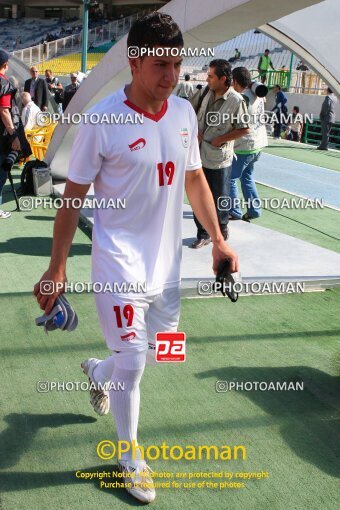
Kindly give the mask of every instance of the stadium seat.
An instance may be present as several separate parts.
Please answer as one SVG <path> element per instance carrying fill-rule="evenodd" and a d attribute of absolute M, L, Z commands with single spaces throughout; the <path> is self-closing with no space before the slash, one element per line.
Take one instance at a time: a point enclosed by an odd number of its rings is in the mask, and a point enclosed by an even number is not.
<path fill-rule="evenodd" d="M 26 137 L 30 144 L 31 148 L 33 154 L 36 159 L 43 160 L 47 151 L 49 144 L 55 128 L 57 124 L 55 123 L 47 126 L 34 129 L 26 131 Z"/>

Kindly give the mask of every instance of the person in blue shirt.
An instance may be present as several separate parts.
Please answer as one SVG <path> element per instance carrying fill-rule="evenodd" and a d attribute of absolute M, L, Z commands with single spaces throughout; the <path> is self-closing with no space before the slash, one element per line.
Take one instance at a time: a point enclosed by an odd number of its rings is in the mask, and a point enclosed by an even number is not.
<path fill-rule="evenodd" d="M 282 126 L 286 124 L 285 118 L 287 115 L 288 110 L 287 107 L 287 96 L 283 93 L 279 84 L 276 84 L 274 88 L 275 95 L 275 105 L 272 111 L 275 112 L 277 120 L 274 124 L 274 138 L 279 139 L 281 134 Z"/>

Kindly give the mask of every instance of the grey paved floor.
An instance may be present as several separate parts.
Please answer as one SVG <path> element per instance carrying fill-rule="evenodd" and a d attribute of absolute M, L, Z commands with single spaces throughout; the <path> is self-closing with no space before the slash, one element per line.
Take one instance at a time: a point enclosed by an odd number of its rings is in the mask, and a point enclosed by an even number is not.
<path fill-rule="evenodd" d="M 275 281 L 279 282 L 287 280 L 298 281 L 340 280 L 340 254 L 290 236 L 250 223 L 239 221 L 232 221 L 230 225 L 230 245 L 238 253 L 242 278 L 246 281 Z M 196 251 L 189 247 L 196 236 L 196 228 L 193 220 L 191 207 L 184 204 L 183 217 L 183 233 L 182 286 L 184 295 L 194 295 L 197 288 L 197 282 L 201 280 L 214 280 L 212 269 L 211 244 Z M 82 215 L 88 222 L 93 223 L 91 208 L 87 210 L 82 209 Z M 64 184 L 54 186 L 55 194 L 63 194 Z"/>

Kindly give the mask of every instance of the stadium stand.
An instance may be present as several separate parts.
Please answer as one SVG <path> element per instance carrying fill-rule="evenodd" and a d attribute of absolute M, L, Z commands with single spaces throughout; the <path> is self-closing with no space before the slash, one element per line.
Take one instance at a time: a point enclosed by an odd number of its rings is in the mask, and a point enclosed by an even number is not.
<path fill-rule="evenodd" d="M 219 45 L 214 48 L 214 58 L 219 58 L 228 59 L 234 56 L 236 47 L 241 53 L 241 57 L 233 63 L 233 67 L 242 66 L 246 67 L 250 70 L 257 71 L 257 67 L 260 56 L 266 48 L 270 49 L 271 55 L 271 59 L 275 68 L 279 69 L 283 66 L 289 67 L 291 55 L 290 51 L 285 49 L 275 41 L 264 34 L 251 30 Z M 186 57 L 183 62 L 181 76 L 187 73 L 191 74 L 193 79 L 204 82 L 206 78 L 206 72 L 202 70 L 208 65 L 212 57 Z M 293 68 L 295 69 L 298 59 L 294 55 Z"/>
<path fill-rule="evenodd" d="M 14 55 L 28 65 L 37 65 L 43 61 L 69 54 L 81 51 L 81 27 L 78 20 L 72 24 L 68 24 L 62 33 L 63 27 L 59 28 L 59 36 L 64 35 L 60 38 L 56 37 L 53 33 L 45 34 L 53 37 L 51 41 L 49 38 L 43 37 L 45 42 L 42 45 L 41 40 L 37 41 L 40 43 L 33 46 L 26 44 L 26 48 L 13 51 Z M 88 34 L 88 45 L 89 49 L 107 43 L 118 40 L 128 32 L 133 22 L 140 16 L 152 10 L 152 7 L 123 18 L 105 23 L 104 25 L 97 21 L 95 26 L 90 27 Z M 32 32 L 32 25 L 29 30 Z M 8 46 L 8 39 L 6 42 Z"/>
<path fill-rule="evenodd" d="M 81 69 L 81 53 L 77 52 L 72 54 L 66 55 L 44 62 L 43 62 L 37 66 L 41 75 L 47 67 L 52 70 L 53 74 L 58 75 L 67 75 L 71 73 Z M 92 70 L 94 66 L 95 67 L 105 54 L 105 52 L 89 52 L 87 58 L 87 64 L 88 70 Z"/>
<path fill-rule="evenodd" d="M 40 43 L 42 39 L 57 39 L 61 37 L 61 32 L 64 31 L 65 35 L 69 35 L 80 30 L 79 21 L 71 23 L 62 21 L 54 18 L 50 19 L 24 18 L 15 19 L 10 19 L 0 20 L 0 46 L 11 51 L 32 46 Z"/>

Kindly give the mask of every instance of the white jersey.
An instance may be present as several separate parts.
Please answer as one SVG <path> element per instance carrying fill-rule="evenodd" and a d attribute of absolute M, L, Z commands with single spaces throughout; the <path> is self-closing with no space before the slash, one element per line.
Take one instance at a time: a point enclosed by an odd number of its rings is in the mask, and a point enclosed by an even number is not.
<path fill-rule="evenodd" d="M 70 159 L 68 178 L 75 183 L 84 184 L 94 183 L 95 197 L 99 200 L 125 199 L 125 208 L 102 208 L 94 210 L 94 219 L 92 257 L 92 277 L 94 282 L 124 283 L 146 285 L 146 295 L 150 296 L 179 285 L 182 242 L 182 213 L 185 172 L 199 169 L 201 165 L 197 135 L 198 130 L 196 116 L 190 103 L 171 95 L 157 116 L 142 111 L 128 101 L 123 88 L 103 100 L 91 109 L 88 113 L 113 114 L 126 118 L 137 113 L 144 113 L 144 123 L 108 124 L 83 124 L 76 135 Z"/>

